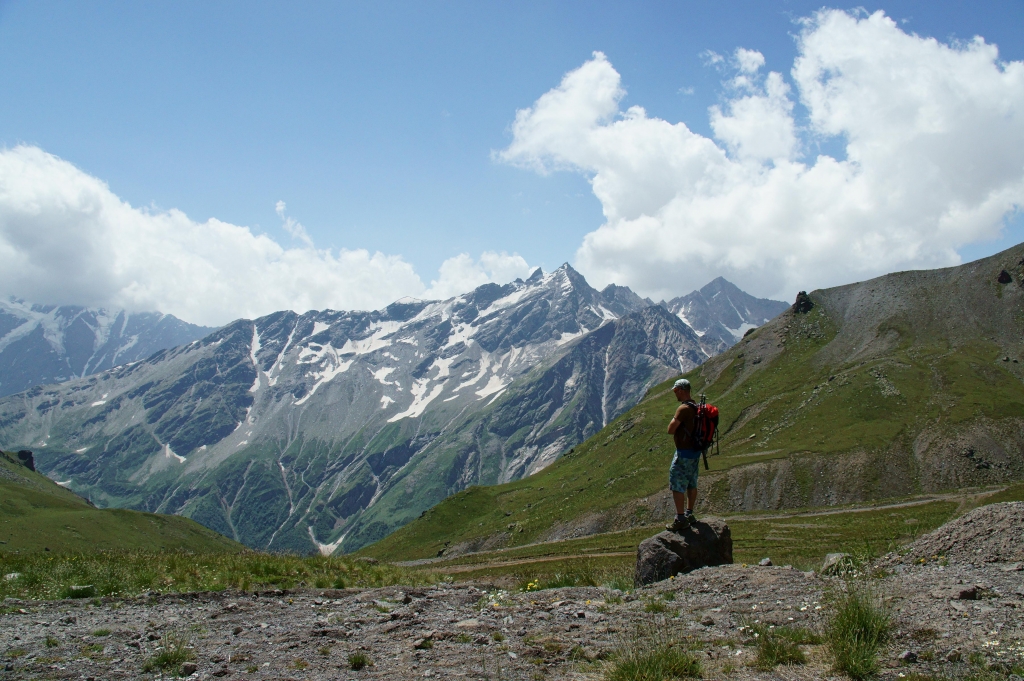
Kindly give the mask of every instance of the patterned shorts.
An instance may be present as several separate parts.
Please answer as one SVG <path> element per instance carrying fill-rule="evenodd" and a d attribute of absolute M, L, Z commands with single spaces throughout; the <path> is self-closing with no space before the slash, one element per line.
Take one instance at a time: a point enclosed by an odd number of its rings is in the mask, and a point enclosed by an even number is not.
<path fill-rule="evenodd" d="M 685 493 L 689 489 L 696 489 L 697 485 L 700 457 L 688 458 L 681 456 L 678 449 L 673 458 L 669 473 L 669 477 L 670 489 L 675 492 Z"/>

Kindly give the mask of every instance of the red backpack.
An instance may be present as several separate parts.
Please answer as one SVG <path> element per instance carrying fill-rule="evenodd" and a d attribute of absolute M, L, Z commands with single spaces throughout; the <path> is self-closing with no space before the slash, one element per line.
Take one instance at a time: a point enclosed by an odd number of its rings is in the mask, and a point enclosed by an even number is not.
<path fill-rule="evenodd" d="M 692 437 L 696 448 L 702 452 L 705 467 L 708 471 L 707 450 L 718 443 L 719 411 L 717 407 L 706 403 L 706 396 L 702 393 L 699 404 L 692 401 L 686 402 L 695 408 L 697 413 Z"/>

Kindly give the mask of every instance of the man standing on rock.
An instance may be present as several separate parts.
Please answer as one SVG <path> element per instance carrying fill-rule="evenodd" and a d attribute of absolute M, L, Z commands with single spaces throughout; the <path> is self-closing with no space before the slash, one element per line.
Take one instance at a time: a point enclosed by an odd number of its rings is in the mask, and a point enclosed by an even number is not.
<path fill-rule="evenodd" d="M 695 520 L 693 512 L 697 495 L 698 465 L 701 453 L 696 447 L 693 435 L 695 431 L 697 418 L 697 409 L 691 399 L 691 387 L 688 379 L 678 379 L 673 386 L 673 392 L 680 404 L 668 426 L 668 433 L 673 436 L 675 451 L 669 474 L 669 483 L 677 513 L 673 522 L 666 526 L 668 530 L 678 532 L 688 528 Z"/>

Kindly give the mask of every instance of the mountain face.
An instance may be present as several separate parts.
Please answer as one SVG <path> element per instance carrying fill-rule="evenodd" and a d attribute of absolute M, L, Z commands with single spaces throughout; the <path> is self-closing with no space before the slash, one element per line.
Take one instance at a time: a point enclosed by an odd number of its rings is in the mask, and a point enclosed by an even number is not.
<path fill-rule="evenodd" d="M 699 334 L 712 355 L 719 354 L 739 341 L 747 331 L 762 325 L 783 312 L 789 306 L 785 303 L 768 299 L 758 299 L 744 292 L 720 276 L 701 289 L 660 304 L 688 324 Z"/>
<path fill-rule="evenodd" d="M 1024 480 L 1024 243 L 987 259 L 941 270 L 901 272 L 850 285 L 799 294 L 795 305 L 689 373 L 689 381 L 720 409 L 720 454 L 709 457 L 711 471 L 700 470 L 698 514 L 823 507 L 941 492 L 1000 486 Z M 647 398 L 535 476 L 505 484 L 462 491 L 365 551 L 388 560 L 427 558 L 445 552 L 500 548 L 626 529 L 660 522 L 673 512 L 665 475 L 671 456 L 671 441 L 664 431 L 677 403 L 667 382 L 653 389 Z"/>
<path fill-rule="evenodd" d="M 703 339 L 665 308 L 651 306 L 623 286 L 597 291 L 567 264 L 549 275 L 537 270 L 527 281 L 485 286 L 442 303 L 404 300 L 374 312 L 279 312 L 253 321 L 241 319 L 199 340 L 90 377 L 32 390 L 0 400 L 0 439 L 35 451 L 39 469 L 101 506 L 118 506 L 187 516 L 250 546 L 273 550 L 352 550 L 381 538 L 452 493 L 472 484 L 492 484 L 532 474 L 635 404 L 652 385 L 701 364 L 710 354 Z"/>
<path fill-rule="evenodd" d="M 15 394 L 38 385 L 61 382 L 107 370 L 117 365 L 140 360 L 159 350 L 184 344 L 208 335 L 213 329 L 183 322 L 173 316 L 156 313 L 129 313 L 122 310 L 110 310 L 72 306 L 43 306 L 11 300 L 0 302 L 0 396 Z"/>

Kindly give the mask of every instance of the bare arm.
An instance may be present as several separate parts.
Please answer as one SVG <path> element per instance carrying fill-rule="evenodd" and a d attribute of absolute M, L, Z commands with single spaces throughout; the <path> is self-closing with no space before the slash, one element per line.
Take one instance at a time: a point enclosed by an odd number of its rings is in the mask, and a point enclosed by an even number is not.
<path fill-rule="evenodd" d="M 674 434 L 678 428 L 681 424 L 681 420 L 679 418 L 679 413 L 681 407 L 676 409 L 676 411 L 674 416 L 668 425 L 668 434 Z"/>

